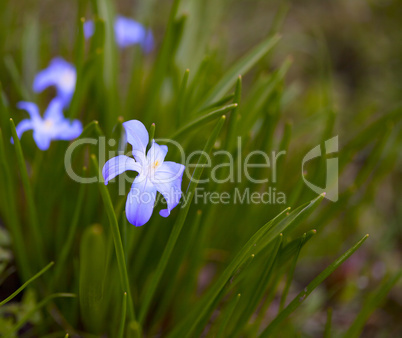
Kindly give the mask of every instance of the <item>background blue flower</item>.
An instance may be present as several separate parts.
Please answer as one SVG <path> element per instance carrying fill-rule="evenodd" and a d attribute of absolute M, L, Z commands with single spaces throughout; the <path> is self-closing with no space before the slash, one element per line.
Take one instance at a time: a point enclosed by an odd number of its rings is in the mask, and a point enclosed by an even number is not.
<path fill-rule="evenodd" d="M 60 57 L 57 57 L 52 60 L 47 68 L 39 72 L 36 76 L 34 80 L 33 87 L 34 92 L 38 93 L 42 91 L 50 86 L 55 86 L 57 90 L 57 97 L 64 107 L 68 106 L 74 93 L 76 84 L 76 70 L 74 66 Z"/>
<path fill-rule="evenodd" d="M 25 102 L 23 101 L 18 103 L 18 108 L 25 110 L 29 113 L 31 119 L 26 119 L 21 121 L 16 128 L 19 139 L 25 131 L 32 129 L 34 139 L 39 149 L 44 150 L 48 149 L 52 140 L 71 140 L 76 138 L 82 133 L 82 123 L 78 120 L 71 121 L 63 116 L 63 102 L 57 98 L 52 100 L 44 114 L 43 119 L 40 115 L 37 105 L 31 102 Z"/>
<path fill-rule="evenodd" d="M 115 38 L 117 45 L 121 48 L 125 48 L 133 45 L 138 44 L 143 48 L 144 52 L 148 53 L 152 51 L 154 44 L 153 34 L 152 34 L 151 30 L 147 29 L 140 23 L 132 19 L 122 16 L 117 16 L 114 25 L 115 34 Z M 93 21 L 87 21 L 84 25 L 84 34 L 87 39 L 91 37 L 94 33 L 95 27 Z"/>

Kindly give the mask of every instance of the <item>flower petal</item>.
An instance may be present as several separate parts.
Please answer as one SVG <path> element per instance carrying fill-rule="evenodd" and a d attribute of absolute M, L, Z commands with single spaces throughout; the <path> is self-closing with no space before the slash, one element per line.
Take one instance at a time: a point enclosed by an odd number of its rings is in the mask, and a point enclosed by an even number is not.
<path fill-rule="evenodd" d="M 135 172 L 141 173 L 141 168 L 140 164 L 136 163 L 133 159 L 127 156 L 123 155 L 119 155 L 107 161 L 102 169 L 102 173 L 106 186 L 110 180 L 124 172 L 128 170 L 137 171 Z"/>
<path fill-rule="evenodd" d="M 85 39 L 87 39 L 93 36 L 95 30 L 95 26 L 93 21 L 91 19 L 90 21 L 86 21 L 83 26 L 84 34 Z"/>
<path fill-rule="evenodd" d="M 49 67 L 39 72 L 36 76 L 33 83 L 33 88 L 34 92 L 38 93 L 42 91 L 50 86 L 54 85 L 57 80 L 56 75 L 52 68 Z"/>
<path fill-rule="evenodd" d="M 122 16 L 118 16 L 115 21 L 114 30 L 115 28 L 115 36 L 116 42 L 120 48 L 124 48 L 136 44 L 142 44 L 145 40 L 147 32 L 145 28 L 139 23 L 131 19 Z"/>
<path fill-rule="evenodd" d="M 147 30 L 145 37 L 141 44 L 143 49 L 145 53 L 149 53 L 153 50 L 154 46 L 154 38 L 152 33 L 151 30 Z"/>
<path fill-rule="evenodd" d="M 60 99 L 56 98 L 54 98 L 49 104 L 44 114 L 44 119 L 46 120 L 50 119 L 54 122 L 64 119 L 63 108 L 63 104 Z"/>
<path fill-rule="evenodd" d="M 68 105 L 70 101 L 75 90 L 76 78 L 76 71 L 74 66 L 60 57 L 55 57 L 51 62 L 47 68 L 39 72 L 34 79 L 33 88 L 34 92 L 41 92 L 45 89 L 50 86 L 56 86 L 58 94 L 58 98 L 61 99 L 64 105 Z"/>
<path fill-rule="evenodd" d="M 33 124 L 31 120 L 29 119 L 24 119 L 16 126 L 16 130 L 18 138 L 21 138 L 22 134 L 26 131 L 32 129 L 33 129 Z"/>
<path fill-rule="evenodd" d="M 43 151 L 48 149 L 50 145 L 51 139 L 50 135 L 39 130 L 35 129 L 34 130 L 33 137 L 39 149 Z"/>
<path fill-rule="evenodd" d="M 128 221 L 132 224 L 136 226 L 141 226 L 148 222 L 153 212 L 155 202 L 156 194 L 156 188 L 151 182 L 147 176 L 140 175 L 135 178 L 130 191 L 127 198 L 126 205 L 126 214 Z"/>
<path fill-rule="evenodd" d="M 166 161 L 156 170 L 155 175 L 152 181 L 155 186 L 159 192 L 163 195 L 167 203 L 167 209 L 160 210 L 160 216 L 167 217 L 172 209 L 177 206 L 180 200 L 182 194 L 181 189 L 182 178 L 185 166 L 174 162 Z"/>
<path fill-rule="evenodd" d="M 140 121 L 136 120 L 129 120 L 131 121 L 124 122 L 123 125 L 125 129 L 127 138 L 127 142 L 132 145 L 132 150 L 134 158 L 139 162 L 145 164 L 145 157 L 146 147 L 149 141 L 149 135 L 144 125 Z"/>
<path fill-rule="evenodd" d="M 168 151 L 168 147 L 165 145 L 159 146 L 161 145 L 157 144 L 153 139 L 152 144 L 152 145 L 147 154 L 147 158 L 149 166 L 150 165 L 155 165 L 156 163 L 156 167 L 162 164 L 166 155 Z"/>
<path fill-rule="evenodd" d="M 31 102 L 22 101 L 17 103 L 17 107 L 20 109 L 26 110 L 29 114 L 32 120 L 36 120 L 41 119 L 41 118 L 38 107 L 37 105 Z"/>
<path fill-rule="evenodd" d="M 75 120 L 71 121 L 67 119 L 62 119 L 64 120 L 59 121 L 55 127 L 53 131 L 53 136 L 52 138 L 56 140 L 72 140 L 80 136 L 82 132 L 83 128 L 82 124 L 79 120 Z"/>

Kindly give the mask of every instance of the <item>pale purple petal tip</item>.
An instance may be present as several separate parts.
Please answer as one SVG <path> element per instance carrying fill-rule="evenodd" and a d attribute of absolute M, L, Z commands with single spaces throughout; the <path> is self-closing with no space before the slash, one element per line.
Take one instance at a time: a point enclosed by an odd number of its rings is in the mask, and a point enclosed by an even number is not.
<path fill-rule="evenodd" d="M 128 170 L 135 171 L 141 174 L 141 166 L 137 163 L 131 158 L 127 156 L 123 155 L 119 155 L 107 161 L 103 167 L 102 173 L 106 186 L 110 180 L 124 172 Z"/>
<path fill-rule="evenodd" d="M 170 214 L 170 213 L 169 209 L 163 209 L 159 211 L 160 216 L 165 217 L 165 218 L 169 216 Z"/>
<path fill-rule="evenodd" d="M 48 149 L 50 145 L 51 139 L 48 135 L 37 130 L 34 130 L 34 132 L 33 136 L 35 141 L 37 145 L 40 150 L 44 151 Z"/>
<path fill-rule="evenodd" d="M 167 217 L 170 213 L 170 211 L 176 207 L 179 203 L 181 198 L 182 193 L 181 188 L 182 178 L 185 166 L 174 162 L 168 162 L 163 163 L 160 168 L 156 171 L 154 180 L 153 182 L 157 189 L 164 197 L 167 203 L 167 208 L 160 211 L 160 216 Z"/>
<path fill-rule="evenodd" d="M 56 57 L 50 62 L 49 66 L 38 73 L 35 78 L 33 84 L 33 90 L 38 93 L 51 86 L 55 86 L 57 89 L 57 96 L 62 102 L 64 106 L 67 106 L 70 102 L 75 90 L 76 80 L 76 70 L 74 66 L 60 57 Z"/>
<path fill-rule="evenodd" d="M 123 127 L 125 128 L 127 138 L 127 142 L 132 145 L 133 153 L 137 152 L 141 153 L 145 155 L 146 147 L 149 141 L 149 136 L 148 132 L 145 127 L 140 121 L 136 120 L 131 120 L 123 123 Z"/>
<path fill-rule="evenodd" d="M 126 217 L 130 223 L 136 226 L 141 226 L 148 222 L 153 212 L 155 202 L 156 194 L 156 188 L 150 181 L 146 176 L 138 175 L 134 181 L 130 191 L 127 198 L 126 205 Z"/>
<path fill-rule="evenodd" d="M 41 119 L 38 106 L 31 102 L 21 101 L 17 103 L 17 108 L 27 111 L 31 118 L 32 119 Z"/>
<path fill-rule="evenodd" d="M 95 26 L 93 21 L 91 19 L 90 21 L 86 21 L 83 26 L 84 34 L 85 39 L 87 39 L 93 36 L 95 30 Z"/>

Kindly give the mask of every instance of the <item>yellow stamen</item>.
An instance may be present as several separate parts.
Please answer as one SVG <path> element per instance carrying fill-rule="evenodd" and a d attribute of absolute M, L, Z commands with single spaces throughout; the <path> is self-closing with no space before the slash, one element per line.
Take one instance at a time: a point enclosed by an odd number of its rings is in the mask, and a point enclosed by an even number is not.
<path fill-rule="evenodd" d="M 154 162 L 152 166 L 154 169 L 159 166 L 159 161 L 158 160 Z"/>
<path fill-rule="evenodd" d="M 46 120 L 45 123 L 45 127 L 50 128 L 52 127 L 53 123 L 51 120 Z"/>

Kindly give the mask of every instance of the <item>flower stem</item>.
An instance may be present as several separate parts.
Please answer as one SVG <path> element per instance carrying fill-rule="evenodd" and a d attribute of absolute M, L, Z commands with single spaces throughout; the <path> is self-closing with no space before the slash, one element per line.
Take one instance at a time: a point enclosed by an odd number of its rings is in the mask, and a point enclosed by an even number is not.
<path fill-rule="evenodd" d="M 17 160 L 21 175 L 22 182 L 24 189 L 27 201 L 29 216 L 31 224 L 32 235 L 35 242 L 36 247 L 35 249 L 37 253 L 40 267 L 41 266 L 45 265 L 45 258 L 43 250 L 44 248 L 40 231 L 38 217 L 34 201 L 32 188 L 29 181 L 27 169 L 25 163 L 24 157 L 20 142 L 16 132 L 14 121 L 10 118 L 10 124 L 12 136 L 14 141 Z"/>
<path fill-rule="evenodd" d="M 130 287 L 125 258 L 123 246 L 120 234 L 119 226 L 117 220 L 109 193 L 106 187 L 103 182 L 99 179 L 99 187 L 100 191 L 110 223 L 115 249 L 118 266 L 123 292 L 127 292 L 128 314 L 131 321 L 135 321 L 135 314 L 133 302 L 132 300 Z M 92 162 L 100 177 L 101 173 L 96 156 L 94 154 L 91 156 Z"/>
<path fill-rule="evenodd" d="M 186 219 L 198 182 L 205 166 L 205 157 L 201 157 L 194 171 L 193 176 L 194 180 L 191 181 L 187 192 L 187 203 L 183 205 L 171 232 L 170 236 L 152 279 L 150 282 L 148 290 L 145 294 L 140 313 L 139 320 L 141 324 L 144 322 L 158 285 L 166 268 L 170 257 L 178 239 Z M 219 120 L 211 134 L 204 148 L 204 153 L 209 154 L 218 137 L 226 118 L 223 114 Z"/>

